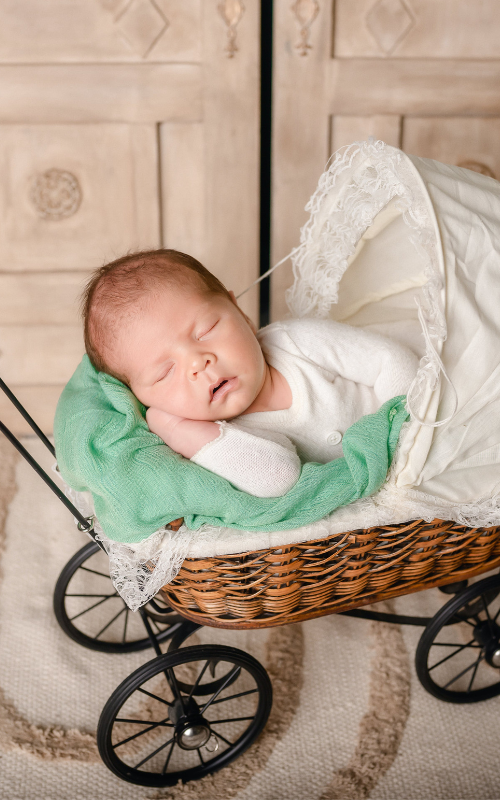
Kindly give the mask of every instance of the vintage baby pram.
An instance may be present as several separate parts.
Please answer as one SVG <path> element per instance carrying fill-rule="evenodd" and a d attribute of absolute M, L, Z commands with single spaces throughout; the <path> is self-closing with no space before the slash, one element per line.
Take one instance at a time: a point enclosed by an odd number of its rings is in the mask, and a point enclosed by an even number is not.
<path fill-rule="evenodd" d="M 500 184 L 472 172 L 409 157 L 379 142 L 354 145 L 337 154 L 310 202 L 311 218 L 293 255 L 295 282 L 287 299 L 294 315 L 319 314 L 383 332 L 412 346 L 422 358 L 420 370 L 407 398 L 412 417 L 403 430 L 386 485 L 373 496 L 356 502 L 311 525 L 289 531 L 264 534 L 219 529 L 192 535 L 182 527 L 176 536 L 185 543 L 185 560 L 177 575 L 138 611 L 146 632 L 133 628 L 132 616 L 96 559 L 104 559 L 103 540 L 87 543 L 66 565 L 55 588 L 54 609 L 62 629 L 85 647 L 112 653 L 154 647 L 157 656 L 123 681 L 105 705 L 98 726 L 98 746 L 104 762 L 119 777 L 139 785 L 164 786 L 198 778 L 228 764 L 252 743 L 267 722 L 273 694 L 265 669 L 250 655 L 230 647 L 202 645 L 180 647 L 200 625 L 234 629 L 278 626 L 336 612 L 425 627 L 416 654 L 417 673 L 424 688 L 438 698 L 456 703 L 479 701 L 500 694 L 500 575 L 466 585 L 469 579 L 500 566 L 500 322 Z M 359 607 L 437 585 L 453 596 L 433 618 L 400 616 Z M 80 526 L 94 538 L 97 524 L 79 511 L 0 422 L 1 429 L 76 516 Z M 35 431 L 53 452 L 52 446 L 21 407 Z M 161 574 L 161 559 L 144 566 Z M 159 644 L 169 640 L 168 652 L 163 655 Z"/>

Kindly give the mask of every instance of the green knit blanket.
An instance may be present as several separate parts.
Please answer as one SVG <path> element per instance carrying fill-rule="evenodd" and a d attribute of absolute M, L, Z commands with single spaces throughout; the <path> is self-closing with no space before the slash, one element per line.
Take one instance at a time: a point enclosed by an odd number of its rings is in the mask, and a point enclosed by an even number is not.
<path fill-rule="evenodd" d="M 402 424 L 407 418 L 404 395 L 387 401 L 375 414 L 364 416 L 346 431 L 343 438 L 344 456 L 326 464 L 308 463 L 303 466 L 299 480 L 286 495 L 275 498 L 259 498 L 238 490 L 226 480 L 175 453 L 148 429 L 145 419 L 145 409 L 122 382 L 94 369 L 85 355 L 62 394 L 56 412 L 54 432 L 58 465 L 64 479 L 76 491 L 91 491 L 94 500 L 96 515 L 107 537 L 120 542 L 139 542 L 175 518 L 183 517 L 188 527 L 194 530 L 205 524 L 255 531 L 292 529 L 319 520 L 338 507 L 374 493 L 384 482 L 393 456 Z"/>

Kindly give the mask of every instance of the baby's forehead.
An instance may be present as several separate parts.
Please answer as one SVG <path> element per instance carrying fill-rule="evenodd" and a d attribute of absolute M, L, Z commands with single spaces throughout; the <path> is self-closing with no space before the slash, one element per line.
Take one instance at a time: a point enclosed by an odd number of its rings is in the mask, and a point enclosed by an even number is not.
<path fill-rule="evenodd" d="M 131 307 L 132 314 L 125 316 L 124 322 L 133 319 L 137 325 L 146 324 L 164 316 L 173 316 L 179 321 L 179 312 L 182 320 L 188 323 L 196 320 L 198 316 L 203 315 L 212 310 L 219 309 L 223 296 L 209 291 L 203 286 L 190 283 L 185 285 L 179 284 L 162 285 L 145 292 Z"/>

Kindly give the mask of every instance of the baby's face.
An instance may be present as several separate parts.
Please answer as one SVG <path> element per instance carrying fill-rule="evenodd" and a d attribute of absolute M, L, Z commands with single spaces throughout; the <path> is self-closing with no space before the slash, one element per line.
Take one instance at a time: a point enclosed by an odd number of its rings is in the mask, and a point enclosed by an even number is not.
<path fill-rule="evenodd" d="M 230 419 L 244 412 L 260 393 L 265 379 L 265 360 L 259 344 L 250 326 L 235 303 L 225 296 L 209 294 L 199 289 L 187 287 L 167 287 L 155 296 L 146 297 L 142 310 L 138 311 L 125 329 L 119 333 L 119 341 L 113 349 L 112 365 L 119 372 L 128 376 L 131 390 L 144 405 L 186 418 L 200 420 Z"/>

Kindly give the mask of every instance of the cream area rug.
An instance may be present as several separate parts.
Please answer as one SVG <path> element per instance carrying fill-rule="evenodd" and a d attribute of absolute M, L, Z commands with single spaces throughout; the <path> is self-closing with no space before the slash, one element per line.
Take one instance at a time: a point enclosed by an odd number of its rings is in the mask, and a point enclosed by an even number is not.
<path fill-rule="evenodd" d="M 500 797 L 500 698 L 469 706 L 443 703 L 426 694 L 417 680 L 412 662 L 421 630 L 337 616 L 324 617 L 304 624 L 253 632 L 220 631 L 206 628 L 196 634 L 196 642 L 228 644 L 251 653 L 264 664 L 273 682 L 274 704 L 267 727 L 251 748 L 228 767 L 195 783 L 157 790 L 126 784 L 106 769 L 98 757 L 94 735 L 101 708 L 118 684 L 137 667 L 153 658 L 152 650 L 123 655 L 92 652 L 69 639 L 58 626 L 52 611 L 52 594 L 57 577 L 66 562 L 87 540 L 74 526 L 71 516 L 6 440 L 0 439 L 0 532 L 2 541 L 0 599 L 0 800 L 326 800 L 495 800 Z M 435 589 L 395 601 L 397 611 L 412 614 L 433 614 L 447 598 Z M 40 444 L 29 438 L 23 441 L 48 469 L 52 460 Z"/>

